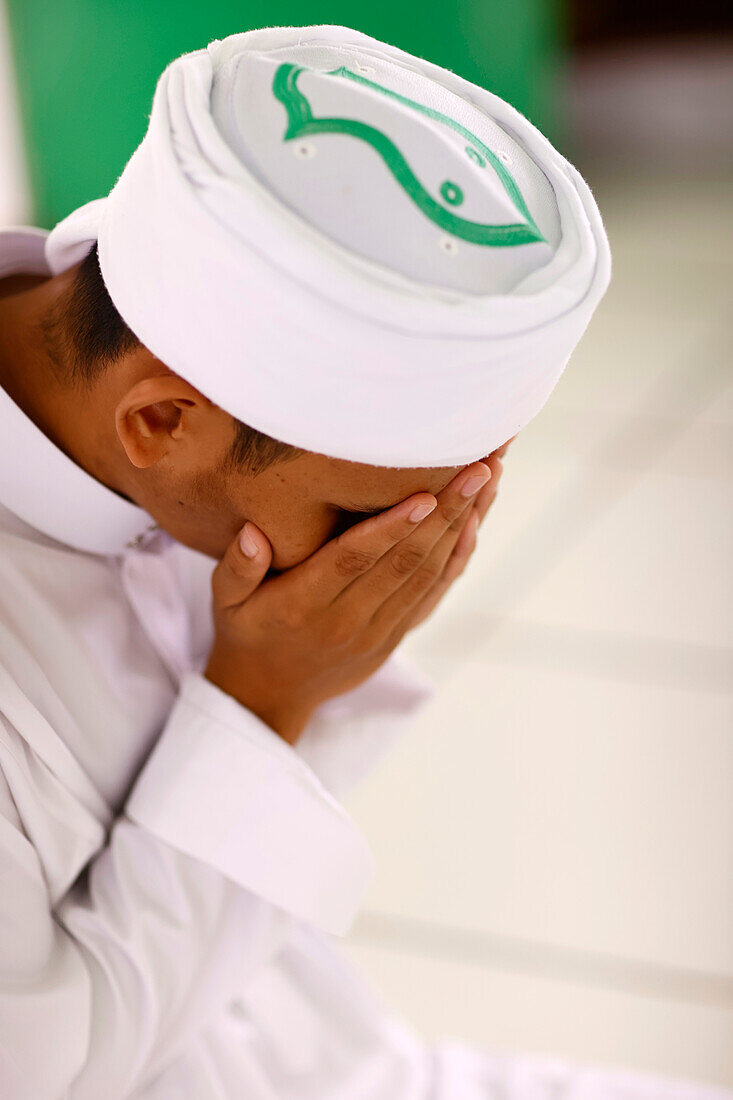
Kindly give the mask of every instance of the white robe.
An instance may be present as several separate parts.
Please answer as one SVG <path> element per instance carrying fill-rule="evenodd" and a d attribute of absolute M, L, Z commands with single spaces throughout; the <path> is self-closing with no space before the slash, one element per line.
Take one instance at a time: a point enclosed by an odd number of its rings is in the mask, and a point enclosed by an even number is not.
<path fill-rule="evenodd" d="M 212 637 L 208 584 L 214 563 L 153 529 L 148 515 L 94 480 L 52 444 L 0 389 L 0 1095 L 6 1100 L 121 1100 L 125 1098 L 210 1100 L 469 1100 L 499 1096 L 506 1100 L 711 1100 L 723 1091 L 571 1066 L 559 1061 L 494 1057 L 457 1044 L 430 1047 L 385 1008 L 341 959 L 331 935 L 345 932 L 368 883 L 372 862 L 366 842 L 337 799 L 340 793 L 360 778 L 431 695 L 430 682 L 397 653 L 363 685 L 318 709 L 295 749 L 200 675 Z M 0 277 L 13 271 L 45 272 L 42 231 L 0 232 Z"/>

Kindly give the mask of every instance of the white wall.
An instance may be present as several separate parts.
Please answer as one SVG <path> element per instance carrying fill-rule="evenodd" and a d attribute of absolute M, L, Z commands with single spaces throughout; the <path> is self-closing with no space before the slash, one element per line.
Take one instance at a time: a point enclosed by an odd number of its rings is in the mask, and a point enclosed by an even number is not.
<path fill-rule="evenodd" d="M 15 88 L 14 66 L 10 51 L 7 17 L 4 0 L 0 0 L 0 225 L 27 224 L 31 218 L 30 193 Z"/>

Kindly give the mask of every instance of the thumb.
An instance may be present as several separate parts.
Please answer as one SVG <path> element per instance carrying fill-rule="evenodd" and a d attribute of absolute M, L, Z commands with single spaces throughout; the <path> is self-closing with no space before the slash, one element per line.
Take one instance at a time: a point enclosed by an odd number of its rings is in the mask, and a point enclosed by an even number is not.
<path fill-rule="evenodd" d="M 261 582 L 269 567 L 272 559 L 272 549 L 268 540 L 261 530 L 248 520 L 230 543 L 223 557 L 219 562 L 212 575 L 212 588 L 215 608 L 226 609 L 239 605 L 249 598 Z"/>

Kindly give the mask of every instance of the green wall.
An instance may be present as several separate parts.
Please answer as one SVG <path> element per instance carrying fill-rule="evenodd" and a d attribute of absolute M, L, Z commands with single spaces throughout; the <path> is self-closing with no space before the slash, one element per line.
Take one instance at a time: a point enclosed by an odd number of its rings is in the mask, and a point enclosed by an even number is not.
<path fill-rule="evenodd" d="M 168 62 L 178 55 L 205 46 L 209 41 L 259 26 L 335 23 L 353 27 L 439 64 L 505 97 L 554 138 L 557 134 L 554 88 L 561 34 L 556 0 L 456 0 L 444 8 L 405 0 L 339 0 L 335 2 L 202 0 L 7 0 L 37 225 L 49 228 L 79 204 L 107 193 L 145 132 L 156 80 Z"/>

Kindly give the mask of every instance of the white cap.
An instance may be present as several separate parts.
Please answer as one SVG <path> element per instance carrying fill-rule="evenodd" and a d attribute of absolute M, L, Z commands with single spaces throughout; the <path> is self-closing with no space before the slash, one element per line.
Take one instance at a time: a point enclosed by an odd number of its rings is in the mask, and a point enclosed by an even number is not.
<path fill-rule="evenodd" d="M 173 61 L 158 81 L 148 132 L 108 197 L 83 206 L 58 225 L 47 239 L 47 259 L 56 273 L 79 261 L 97 238 L 102 275 L 120 314 L 151 352 L 231 414 L 279 440 L 335 457 L 389 466 L 457 466 L 484 456 L 519 430 L 544 404 L 608 283 L 611 257 L 598 210 L 584 181 L 525 118 L 497 97 L 448 71 L 346 27 L 268 28 L 234 35 Z"/>

